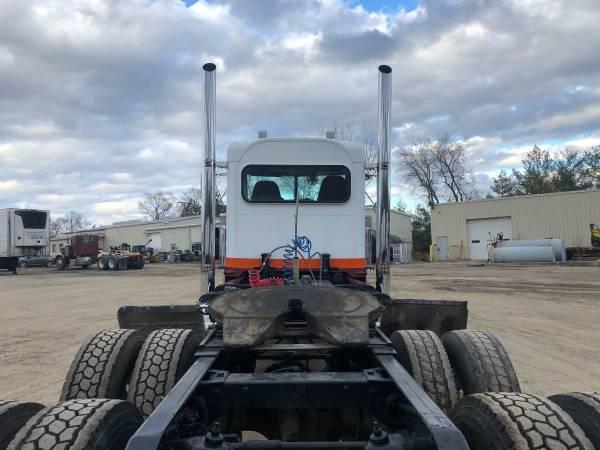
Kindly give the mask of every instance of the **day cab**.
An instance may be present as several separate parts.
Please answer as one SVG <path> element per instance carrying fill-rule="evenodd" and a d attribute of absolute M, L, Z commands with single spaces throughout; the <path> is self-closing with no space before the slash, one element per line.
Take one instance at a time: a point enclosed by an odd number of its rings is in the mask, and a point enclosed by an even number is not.
<path fill-rule="evenodd" d="M 326 138 L 263 138 L 258 140 L 233 143 L 227 152 L 228 186 L 227 234 L 224 268 L 226 283 L 243 283 L 248 270 L 261 267 L 265 253 L 282 245 L 291 243 L 296 235 L 306 236 L 311 242 L 311 256 L 299 261 L 300 272 L 307 274 L 309 268 L 320 277 L 322 268 L 326 270 L 328 278 L 336 284 L 365 281 L 366 273 L 364 202 L 365 188 L 365 151 L 360 145 Z M 270 272 L 275 275 L 281 275 L 284 266 L 283 249 L 278 249 L 268 260 Z"/>

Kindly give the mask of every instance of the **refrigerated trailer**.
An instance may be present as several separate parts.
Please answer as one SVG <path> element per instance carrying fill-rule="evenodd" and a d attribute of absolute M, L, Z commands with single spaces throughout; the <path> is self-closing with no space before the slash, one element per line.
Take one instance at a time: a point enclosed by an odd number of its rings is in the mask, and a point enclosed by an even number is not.
<path fill-rule="evenodd" d="M 6 208 L 8 209 L 0 209 L 0 270 L 7 270 L 16 273 L 19 257 L 24 256 L 38 255 L 44 253 L 48 247 L 49 237 L 49 219 L 50 215 L 49 211 L 41 210 Z"/>

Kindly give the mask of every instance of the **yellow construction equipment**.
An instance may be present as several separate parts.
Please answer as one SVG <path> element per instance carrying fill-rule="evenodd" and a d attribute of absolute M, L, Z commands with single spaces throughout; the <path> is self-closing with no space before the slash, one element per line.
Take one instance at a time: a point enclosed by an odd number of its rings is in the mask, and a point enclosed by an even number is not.
<path fill-rule="evenodd" d="M 594 247 L 600 247 L 600 228 L 598 225 L 594 224 L 590 224 L 591 238 L 591 245 Z"/>

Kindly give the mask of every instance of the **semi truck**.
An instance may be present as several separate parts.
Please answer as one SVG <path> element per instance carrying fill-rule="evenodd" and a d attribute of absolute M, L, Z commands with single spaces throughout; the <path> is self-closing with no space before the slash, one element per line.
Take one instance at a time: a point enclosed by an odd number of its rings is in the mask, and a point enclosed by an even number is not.
<path fill-rule="evenodd" d="M 391 297 L 389 255 L 391 67 L 379 66 L 379 118 L 376 259 L 374 284 L 367 275 L 364 224 L 364 182 L 367 165 L 363 151 L 354 144 L 327 138 L 265 138 L 232 144 L 219 167 L 227 167 L 229 197 L 223 283 L 217 285 L 215 235 L 215 117 L 216 65 L 205 63 L 204 144 L 200 296 L 196 304 L 120 307 L 118 314 L 120 328 L 99 331 L 82 344 L 67 373 L 59 402 L 44 409 L 39 404 L 11 403 L 12 417 L 32 417 L 25 425 L 15 424 L 10 450 L 42 449 L 147 450 L 335 449 L 438 450 L 528 450 L 555 449 L 592 450 L 600 447 L 600 395 L 592 393 L 566 393 L 547 398 L 522 392 L 517 375 L 503 344 L 489 331 L 467 329 L 467 302 Z"/>
<path fill-rule="evenodd" d="M 71 266 L 86 269 L 92 265 L 96 264 L 98 260 L 99 248 L 99 236 L 92 234 L 81 234 L 79 235 L 73 235 L 69 237 L 68 244 L 64 246 L 60 249 L 60 254 L 55 257 L 55 265 L 58 270 L 64 270 Z"/>
<path fill-rule="evenodd" d="M 42 255 L 47 252 L 49 240 L 49 219 L 50 215 L 49 211 L 41 210 L 9 208 L 0 209 L 0 269 L 7 270 L 16 274 L 19 261 L 19 257 L 26 256 Z"/>

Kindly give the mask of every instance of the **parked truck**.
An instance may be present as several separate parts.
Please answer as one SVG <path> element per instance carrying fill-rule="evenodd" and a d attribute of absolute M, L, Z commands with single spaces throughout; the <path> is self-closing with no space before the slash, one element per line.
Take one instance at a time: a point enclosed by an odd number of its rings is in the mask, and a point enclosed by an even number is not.
<path fill-rule="evenodd" d="M 491 332 L 467 329 L 467 302 L 391 298 L 389 255 L 391 67 L 380 65 L 376 267 L 374 286 L 368 281 L 364 226 L 365 155 L 361 146 L 328 138 L 264 138 L 230 145 L 224 164 L 228 171 L 228 229 L 223 284 L 216 284 L 215 209 L 215 64 L 205 64 L 205 138 L 202 191 L 201 295 L 197 304 L 123 307 L 118 312 L 120 328 L 100 331 L 83 344 L 73 360 L 63 386 L 60 402 L 39 412 L 40 404 L 18 403 L 7 406 L 14 417 L 34 416 L 23 426 L 17 425 L 9 449 L 179 450 L 306 449 L 455 450 L 592 450 L 600 448 L 600 394 L 572 393 L 546 397 L 523 393 L 509 356 L 500 341 Z M 252 440 L 258 434 L 267 439 Z"/>
<path fill-rule="evenodd" d="M 82 234 L 80 235 L 74 235 L 69 238 L 68 244 L 62 247 L 59 254 L 55 258 L 55 265 L 58 270 L 63 270 L 71 266 L 86 269 L 92 265 L 97 263 L 99 251 L 99 236 L 91 234 Z"/>
<path fill-rule="evenodd" d="M 16 274 L 20 256 L 34 256 L 41 255 L 47 252 L 49 237 L 49 211 L 42 210 L 7 208 L 9 209 L 0 209 L 0 269 L 7 270 Z"/>

